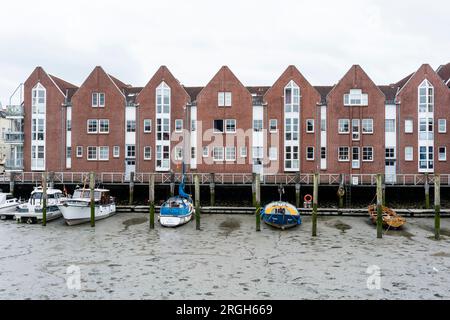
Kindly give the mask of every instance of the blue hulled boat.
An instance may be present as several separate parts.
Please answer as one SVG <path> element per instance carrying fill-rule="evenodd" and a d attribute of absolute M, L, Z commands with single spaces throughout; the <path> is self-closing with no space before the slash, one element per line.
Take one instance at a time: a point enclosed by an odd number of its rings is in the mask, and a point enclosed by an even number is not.
<path fill-rule="evenodd" d="M 195 212 L 195 208 L 191 196 L 184 191 L 185 184 L 184 163 L 183 166 L 183 172 L 181 184 L 179 186 L 179 191 L 177 196 L 171 197 L 161 205 L 159 220 L 161 225 L 167 227 L 174 227 L 182 225 L 190 221 L 192 217 Z"/>
<path fill-rule="evenodd" d="M 284 189 L 280 185 L 279 189 L 280 195 L 280 201 L 272 202 L 268 204 L 263 208 L 261 209 L 260 214 L 263 221 L 267 224 L 277 228 L 284 229 L 290 228 L 301 224 L 302 222 L 299 212 L 296 207 L 289 203 L 281 200 L 281 194 L 284 193 Z"/>

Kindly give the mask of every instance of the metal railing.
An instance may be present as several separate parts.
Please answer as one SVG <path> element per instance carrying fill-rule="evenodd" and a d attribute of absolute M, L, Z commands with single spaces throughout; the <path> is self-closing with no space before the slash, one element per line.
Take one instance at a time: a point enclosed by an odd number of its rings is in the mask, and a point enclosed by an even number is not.
<path fill-rule="evenodd" d="M 319 183 L 323 185 L 338 186 L 341 182 L 341 176 L 345 185 L 376 186 L 376 174 L 319 174 Z M 213 182 L 220 185 L 251 185 L 253 181 L 253 173 L 216 173 L 213 175 L 209 173 L 198 173 L 200 179 L 200 183 L 204 185 Z M 302 185 L 313 185 L 313 174 L 279 174 L 265 175 L 261 176 L 261 181 L 262 185 L 292 185 L 298 183 Z M 134 180 L 135 184 L 148 184 L 150 180 L 150 176 L 155 175 L 155 184 L 161 184 L 180 183 L 182 175 L 178 173 L 135 173 Z M 58 184 L 88 184 L 89 178 L 89 172 L 53 172 L 48 175 L 51 180 Z M 427 177 L 425 174 L 399 174 L 390 176 L 386 181 L 385 185 L 400 186 L 420 186 L 425 184 Z M 107 184 L 125 184 L 129 182 L 129 174 L 121 172 L 105 172 L 96 174 L 96 183 Z M 30 183 L 35 184 L 41 182 L 42 176 L 42 172 L 16 172 L 14 175 L 14 180 L 20 183 Z M 14 169 L 19 170 L 24 166 L 22 160 L 6 160 L 6 168 L 10 170 Z M 450 186 L 450 174 L 440 174 L 440 181 L 442 186 Z M 0 183 L 10 181 L 12 174 L 7 172 L 0 175 Z M 195 173 L 187 173 L 184 181 L 188 184 L 193 184 Z M 431 186 L 434 182 L 434 174 L 428 174 L 428 182 Z"/>
<path fill-rule="evenodd" d="M 24 142 L 24 133 L 22 132 L 5 132 L 5 134 L 4 139 L 5 143 L 14 144 L 20 144 Z"/>
<path fill-rule="evenodd" d="M 24 115 L 24 109 L 23 105 L 7 105 L 6 108 L 5 113 L 6 117 L 23 117 Z"/>

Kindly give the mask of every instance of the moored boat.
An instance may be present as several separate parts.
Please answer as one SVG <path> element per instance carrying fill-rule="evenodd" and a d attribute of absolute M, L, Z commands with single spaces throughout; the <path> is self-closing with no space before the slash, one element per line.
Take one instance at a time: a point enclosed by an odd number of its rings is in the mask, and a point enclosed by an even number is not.
<path fill-rule="evenodd" d="M 160 209 L 159 221 L 162 226 L 169 227 L 176 227 L 187 223 L 191 220 L 195 210 L 191 196 L 184 191 L 185 182 L 184 167 L 183 163 L 183 173 L 182 180 L 179 186 L 179 191 L 177 196 L 171 197 L 166 201 L 163 204 Z"/>
<path fill-rule="evenodd" d="M 383 226 L 386 227 L 395 228 L 399 228 L 405 224 L 406 223 L 406 219 L 405 218 L 400 216 L 393 210 L 385 206 L 382 206 L 382 218 Z M 368 211 L 370 216 L 371 221 L 375 224 L 377 223 L 377 206 L 375 205 L 371 205 L 368 207 Z"/>
<path fill-rule="evenodd" d="M 91 221 L 90 194 L 90 189 L 80 188 L 75 190 L 72 197 L 58 206 L 61 211 L 67 225 L 75 225 Z M 109 190 L 96 188 L 94 191 L 95 213 L 95 220 L 98 220 L 106 218 L 116 213 L 116 207 L 114 198 L 110 196 Z"/>
<path fill-rule="evenodd" d="M 16 208 L 21 202 L 11 194 L 9 193 L 2 193 L 4 192 L 0 193 L 0 217 L 2 220 L 15 217 L 16 212 Z"/>
<path fill-rule="evenodd" d="M 25 222 L 30 224 L 35 223 L 42 221 L 43 217 L 43 189 L 40 185 L 40 187 L 35 187 L 31 193 L 30 198 L 27 203 L 19 204 L 17 207 L 14 217 L 19 222 Z M 61 217 L 61 212 L 58 207 L 58 206 L 66 200 L 66 198 L 61 190 L 52 188 L 47 188 L 46 220 L 50 221 Z"/>

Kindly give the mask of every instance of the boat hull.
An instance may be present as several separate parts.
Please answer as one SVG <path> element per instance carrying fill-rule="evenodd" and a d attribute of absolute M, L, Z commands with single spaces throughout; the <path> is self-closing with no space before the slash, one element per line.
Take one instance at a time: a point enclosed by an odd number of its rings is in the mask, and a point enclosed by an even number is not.
<path fill-rule="evenodd" d="M 302 223 L 299 211 L 294 206 L 287 202 L 281 201 L 273 202 L 268 204 L 262 209 L 260 214 L 262 219 L 264 223 L 271 226 L 282 230 L 292 228 Z"/>
<path fill-rule="evenodd" d="M 189 214 L 184 216 L 172 216 L 160 215 L 159 217 L 159 221 L 162 226 L 167 227 L 175 227 L 183 225 L 189 222 L 192 218 L 192 213 Z"/>
<path fill-rule="evenodd" d="M 60 205 L 59 208 L 61 211 L 67 225 L 76 225 L 89 222 L 91 221 L 91 213 L 90 206 L 83 204 L 84 205 L 66 203 L 68 204 Z M 116 208 L 115 204 L 111 204 L 107 205 L 95 205 L 95 221 L 107 218 L 116 213 Z"/>
<path fill-rule="evenodd" d="M 282 230 L 292 228 L 298 226 L 300 223 L 293 217 L 289 215 L 282 215 L 270 214 L 272 215 L 267 215 L 263 217 L 263 222 L 271 226 Z"/>
<path fill-rule="evenodd" d="M 26 205 L 18 208 L 14 215 L 14 219 L 18 221 L 18 222 L 35 223 L 42 221 L 43 217 L 43 212 L 41 207 L 39 206 Z M 46 214 L 46 221 L 51 221 L 60 218 L 62 214 L 57 205 L 51 205 L 47 207 Z"/>
<path fill-rule="evenodd" d="M 13 218 L 16 214 L 16 208 L 19 203 L 15 203 L 10 205 L 2 206 L 0 208 L 0 217 L 3 219 Z"/>

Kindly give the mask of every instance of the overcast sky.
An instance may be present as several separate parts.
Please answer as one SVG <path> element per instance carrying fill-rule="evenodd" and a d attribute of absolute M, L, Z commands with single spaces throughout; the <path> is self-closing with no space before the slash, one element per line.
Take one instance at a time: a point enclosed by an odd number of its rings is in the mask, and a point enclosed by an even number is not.
<path fill-rule="evenodd" d="M 0 16 L 0 100 L 5 106 L 11 93 L 19 83 L 25 81 L 36 65 L 42 65 L 49 72 L 79 86 L 96 65 L 102 65 L 107 72 L 128 83 L 138 86 L 144 86 L 160 65 L 165 64 L 184 85 L 205 85 L 222 65 L 228 65 L 245 85 L 271 85 L 288 65 L 295 64 L 313 85 L 331 85 L 338 81 L 352 64 L 360 64 L 378 85 L 395 82 L 415 70 L 423 63 L 430 63 L 433 68 L 450 61 L 450 0 L 407 1 L 377 0 L 319 1 L 315 0 L 253 1 L 238 0 L 216 1 L 209 0 L 151 1 L 122 0 L 34 1 L 2 1 Z"/>

